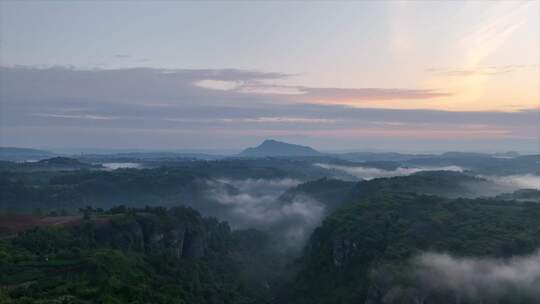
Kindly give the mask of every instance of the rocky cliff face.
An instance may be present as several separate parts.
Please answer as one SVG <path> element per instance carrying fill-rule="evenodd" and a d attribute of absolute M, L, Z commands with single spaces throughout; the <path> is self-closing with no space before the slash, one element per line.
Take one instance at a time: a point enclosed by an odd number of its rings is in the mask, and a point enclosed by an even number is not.
<path fill-rule="evenodd" d="M 140 213 L 115 217 L 96 226 L 95 234 L 95 238 L 98 244 L 104 245 L 125 250 L 152 252 L 166 251 L 179 258 L 199 258 L 205 256 L 208 245 L 208 241 L 211 231 L 199 214 L 188 208 L 174 208 L 166 212 L 158 215 L 156 214 Z"/>
<path fill-rule="evenodd" d="M 334 240 L 333 239 L 332 254 L 332 259 L 334 266 L 339 267 L 345 265 L 359 247 L 358 242 L 347 239 L 339 238 Z"/>
<path fill-rule="evenodd" d="M 462 303 L 537 303 L 536 294 L 529 296 L 526 291 L 515 289 L 502 290 L 494 299 L 490 293 L 476 294 L 465 299 L 462 289 L 442 288 L 429 282 L 449 268 L 418 278 L 419 265 L 417 259 L 428 253 L 450 253 L 456 256 L 456 264 L 467 260 L 462 257 L 482 257 L 502 261 L 510 257 L 529 256 L 540 246 L 539 221 L 540 208 L 538 204 L 509 202 L 492 199 L 452 199 L 408 193 L 381 193 L 343 206 L 327 217 L 321 226 L 314 231 L 299 261 L 299 273 L 293 282 L 291 303 L 321 304 L 326 303 L 456 303 L 454 299 L 461 298 Z"/>

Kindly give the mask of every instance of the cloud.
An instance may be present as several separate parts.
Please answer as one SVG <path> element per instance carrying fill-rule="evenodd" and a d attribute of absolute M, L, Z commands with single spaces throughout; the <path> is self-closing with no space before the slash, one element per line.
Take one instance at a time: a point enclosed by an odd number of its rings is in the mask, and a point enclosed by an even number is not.
<path fill-rule="evenodd" d="M 513 190 L 524 189 L 540 189 L 540 176 L 532 174 L 524 174 L 522 175 L 518 175 L 496 176 L 483 176 L 481 177 L 493 181 L 498 184 L 502 187 Z"/>
<path fill-rule="evenodd" d="M 200 87 L 217 90 L 230 90 L 234 89 L 238 87 L 238 83 L 233 81 L 212 80 L 202 80 L 197 82 L 194 84 Z"/>
<path fill-rule="evenodd" d="M 432 89 L 366 88 L 324 88 L 267 84 L 268 80 L 284 80 L 291 76 L 286 74 L 230 69 L 157 69 L 145 68 L 113 69 L 83 69 L 54 67 L 50 68 L 20 67 L 0 67 L 0 76 L 5 90 L 2 94 L 5 99 L 27 100 L 31 98 L 39 98 L 43 100 L 59 98 L 81 100 L 87 100 L 90 96 L 103 102 L 157 103 L 174 104 L 200 100 L 219 102 L 225 101 L 262 99 L 271 102 L 291 103 L 349 99 L 360 101 L 367 100 L 376 100 L 425 99 L 448 96 L 451 94 Z M 33 87 L 31 91 L 23 90 L 28 87 Z"/>
<path fill-rule="evenodd" d="M 456 166 L 427 167 L 399 167 L 394 170 L 385 170 L 371 167 L 353 166 L 332 165 L 328 164 L 318 163 L 314 165 L 329 170 L 336 170 L 344 172 L 352 176 L 365 180 L 370 180 L 376 178 L 410 175 L 418 172 L 425 171 L 447 171 L 464 172 L 463 168 Z"/>
<path fill-rule="evenodd" d="M 268 195 L 275 196 L 279 195 L 288 189 L 295 186 L 299 185 L 301 181 L 294 179 L 289 178 L 279 179 L 255 179 L 249 178 L 247 179 L 238 180 L 230 179 L 220 179 L 219 181 L 223 183 L 229 184 L 233 186 L 243 192 L 254 194 L 259 196 L 264 195 Z"/>
<path fill-rule="evenodd" d="M 484 66 L 469 68 L 431 68 L 426 71 L 435 73 L 440 75 L 451 76 L 463 76 L 486 75 L 494 75 L 510 73 L 522 70 L 530 70 L 539 69 L 540 65 L 534 64 L 525 64 L 521 65 L 512 65 L 490 66 Z"/>
<path fill-rule="evenodd" d="M 336 119 L 315 118 L 301 117 L 258 117 L 254 118 L 249 118 L 241 120 L 244 122 L 267 123 L 315 123 L 315 124 L 319 123 L 323 123 L 323 124 L 336 122 Z"/>
<path fill-rule="evenodd" d="M 272 95 L 275 97 L 280 97 L 282 98 L 288 95 L 296 98 L 300 96 L 305 97 L 306 93 L 302 88 L 298 86 L 276 85 L 271 85 L 262 83 L 258 82 L 260 83 L 243 84 L 235 88 L 236 93 L 237 92 L 249 94 Z"/>
<path fill-rule="evenodd" d="M 95 115 L 85 114 L 56 114 L 38 113 L 34 113 L 31 115 L 39 117 L 60 118 L 69 119 L 78 119 L 99 120 L 107 120 L 116 119 L 116 117 L 106 116 Z"/>
<path fill-rule="evenodd" d="M 250 83 L 238 83 L 225 87 L 213 86 L 205 86 L 209 88 L 219 90 L 227 90 L 244 93 L 271 95 L 289 95 L 295 97 L 300 97 L 304 100 L 308 101 L 327 100 L 335 101 L 342 100 L 370 101 L 379 100 L 427 99 L 451 96 L 452 94 L 433 89 L 412 89 L 390 88 L 343 88 L 321 87 L 314 87 L 267 84 L 260 82 L 252 82 Z"/>
<path fill-rule="evenodd" d="M 331 100 L 340 100 L 344 99 L 361 101 L 366 100 L 383 100 L 420 99 L 427 99 L 450 96 L 452 94 L 432 89 L 408 89 L 386 88 L 301 88 L 306 94 L 306 96 L 316 99 Z"/>
<path fill-rule="evenodd" d="M 417 94 L 439 94 L 432 90 L 392 89 L 340 89 L 295 87 L 296 93 L 279 94 L 241 91 L 251 85 L 257 86 L 266 81 L 286 81 L 291 75 L 232 69 L 167 70 L 142 68 L 109 70 L 83 70 L 70 67 L 38 68 L 32 67 L 0 67 L 0 96 L 2 139 L 6 145 L 37 145 L 42 138 L 50 147 L 53 141 L 47 139 L 57 137 L 60 145 L 85 145 L 92 141 L 106 145 L 124 143 L 128 146 L 139 145 L 139 133 L 150 132 L 163 143 L 192 142 L 202 134 L 227 136 L 238 145 L 251 144 L 268 136 L 295 141 L 299 138 L 312 141 L 303 144 L 321 143 L 321 139 L 327 139 L 326 145 L 336 146 L 334 140 L 381 140 L 385 138 L 401 139 L 432 140 L 453 138 L 458 139 L 495 139 L 508 138 L 525 141 L 536 148 L 539 128 L 540 110 L 529 110 L 513 112 L 455 112 L 431 110 L 412 110 L 357 108 L 340 105 L 316 104 L 308 101 L 320 98 L 397 98 L 400 93 L 405 98 L 422 98 Z M 64 134 L 68 132 L 82 131 L 84 135 L 68 139 Z M 183 133 L 185 140 L 171 140 L 167 134 Z M 274 86 L 274 90 L 282 90 L 284 86 Z M 123 133 L 121 142 L 115 135 Z M 221 85 L 221 89 L 207 88 Z M 52 130 L 65 129 L 62 133 Z M 225 88 L 233 85 L 239 88 Z M 25 130 L 25 136 L 19 136 Z"/>
<path fill-rule="evenodd" d="M 431 253 L 425 253 L 416 258 L 414 262 L 416 274 L 423 286 L 429 290 L 447 290 L 455 293 L 458 297 L 476 300 L 494 300 L 503 297 L 520 295 L 540 300 L 540 251 L 528 256 L 517 256 L 510 259 L 470 258 L 457 258 L 447 254 Z"/>
<path fill-rule="evenodd" d="M 46 68 L 24 67 L 0 67 L 0 78 L 2 85 L 2 99 L 12 102 L 36 102 L 40 100 L 68 100 L 72 102 L 88 101 L 90 98 L 93 102 L 106 103 L 152 104 L 166 104 L 170 105 L 204 101 L 216 103 L 249 98 L 254 96 L 244 96 L 245 94 L 229 92 L 225 94 L 219 91 L 201 87 L 196 85 L 199 81 L 246 82 L 273 79 L 281 79 L 289 76 L 284 74 L 259 72 L 233 69 L 222 69 L 218 70 L 206 69 L 161 69 L 141 68 L 119 69 L 113 70 L 64 68 L 58 67 Z"/>
<path fill-rule="evenodd" d="M 322 220 L 325 210 L 324 205 L 306 196 L 298 196 L 291 202 L 281 202 L 278 197 L 286 190 L 299 184 L 297 180 L 286 178 L 284 179 L 251 179 L 239 180 L 223 179 L 218 181 L 221 183 L 209 182 L 212 190 L 207 194 L 212 200 L 229 207 L 230 212 L 226 216 L 233 226 L 241 228 L 256 228 L 270 230 L 277 234 L 277 238 L 283 240 L 289 247 L 300 248 L 311 232 Z M 222 186 L 231 185 L 238 189 L 238 193 L 232 193 Z"/>
<path fill-rule="evenodd" d="M 114 57 L 117 58 L 123 59 L 128 58 L 129 58 L 132 56 L 128 54 L 115 54 Z"/>
<path fill-rule="evenodd" d="M 533 2 L 512 3 L 508 2 L 506 3 L 500 2 L 485 14 L 485 18 L 480 18 L 476 28 L 473 29 L 458 42 L 462 49 L 466 50 L 465 59 L 467 66 L 475 66 L 484 59 L 499 49 L 511 35 L 513 32 L 525 23 L 523 16 L 525 12 L 533 7 Z"/>

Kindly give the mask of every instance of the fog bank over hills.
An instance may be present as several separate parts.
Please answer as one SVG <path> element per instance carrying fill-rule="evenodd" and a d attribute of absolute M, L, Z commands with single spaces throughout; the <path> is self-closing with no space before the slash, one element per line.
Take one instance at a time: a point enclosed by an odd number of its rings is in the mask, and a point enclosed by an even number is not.
<path fill-rule="evenodd" d="M 414 259 L 414 271 L 420 282 L 426 290 L 446 290 L 468 300 L 484 302 L 494 301 L 512 293 L 518 293 L 523 297 L 540 302 L 540 253 L 538 251 L 530 255 L 513 257 L 509 259 L 479 258 L 459 258 L 447 254 L 429 253 L 424 253 Z"/>
<path fill-rule="evenodd" d="M 384 169 L 368 167 L 358 166 L 347 166 L 333 165 L 321 163 L 314 164 L 325 169 L 342 171 L 359 178 L 364 180 L 368 180 L 377 178 L 408 175 L 424 171 L 447 171 L 464 172 L 463 168 L 456 166 L 426 167 L 411 168 L 403 167 L 398 167 L 392 170 L 388 170 Z"/>
<path fill-rule="evenodd" d="M 282 179 L 253 179 L 249 178 L 242 180 L 220 179 L 221 184 L 210 183 L 211 187 L 208 192 L 208 196 L 213 200 L 230 208 L 227 217 L 234 228 L 255 228 L 274 231 L 277 240 L 283 242 L 284 248 L 291 248 L 300 249 L 313 229 L 321 222 L 326 212 L 324 204 L 307 195 L 295 196 L 292 200 L 285 202 L 279 198 L 284 192 L 299 185 L 301 181 L 288 178 Z M 232 185 L 238 192 L 228 191 L 221 185 Z"/>
<path fill-rule="evenodd" d="M 238 154 L 218 155 L 156 151 L 59 155 L 24 149 L 7 149 L 6 160 L 0 161 L 0 214 L 6 214 L 0 225 L 0 251 L 7 252 L 10 261 L 0 264 L 0 285 L 34 284 L 36 292 L 29 293 L 34 299 L 66 296 L 62 288 L 54 292 L 35 276 L 41 274 L 19 264 L 18 250 L 38 250 L 27 256 L 42 264 L 44 271 L 67 272 L 80 283 L 92 273 L 72 266 L 87 263 L 87 254 L 123 260 L 100 269 L 113 269 L 117 264 L 123 267 L 123 275 L 149 267 L 136 261 L 166 262 L 163 279 L 182 277 L 185 282 L 216 282 L 215 278 L 189 272 L 190 267 L 219 271 L 230 266 L 231 283 L 243 284 L 246 295 L 260 299 L 249 303 L 327 304 L 337 300 L 343 303 L 413 303 L 426 299 L 431 303 L 455 303 L 455 298 L 510 303 L 506 299 L 519 295 L 518 303 L 536 303 L 538 255 L 534 253 L 540 246 L 538 223 L 540 212 L 540 155 L 463 153 L 416 154 L 360 152 L 339 154 L 321 152 L 309 147 L 271 140 Z M 99 247 L 76 251 L 67 249 L 74 243 L 81 248 L 93 243 Z M 53 264 L 38 257 L 45 250 L 59 251 L 48 256 Z M 10 297 L 20 298 L 20 288 L 8 293 Z M 82 286 L 75 297 L 89 297 Z M 188 295 L 200 295 L 199 289 L 186 289 Z M 173 272 L 166 269 L 176 263 L 180 265 Z M 130 286 L 137 286 L 128 278 L 121 278 Z M 97 234 L 83 227 L 95 227 Z M 22 279 L 11 273 L 25 273 Z M 24 158 L 30 155 L 44 159 Z M 140 282 L 138 274 L 133 282 Z"/>

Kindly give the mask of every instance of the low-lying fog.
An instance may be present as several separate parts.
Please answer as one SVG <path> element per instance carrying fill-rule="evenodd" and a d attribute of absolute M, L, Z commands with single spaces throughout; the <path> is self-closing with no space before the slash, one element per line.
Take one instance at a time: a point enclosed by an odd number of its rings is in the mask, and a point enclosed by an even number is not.
<path fill-rule="evenodd" d="M 481 177 L 494 182 L 504 187 L 511 188 L 515 190 L 520 189 L 540 189 L 540 176 L 531 174 L 525 174 L 521 175 L 496 176 L 479 176 Z"/>
<path fill-rule="evenodd" d="M 231 210 L 228 216 L 233 227 L 242 228 L 258 228 L 278 233 L 277 237 L 284 239 L 289 246 L 294 247 L 301 246 L 314 228 L 321 222 L 325 212 L 324 204 L 306 196 L 297 197 L 291 202 L 283 202 L 279 198 L 286 190 L 301 183 L 301 181 L 287 178 L 283 179 L 248 179 L 242 180 L 222 179 L 217 182 L 209 182 L 211 189 L 208 194 L 209 198 L 221 204 L 230 206 Z M 232 191 L 223 185 L 233 186 L 237 191 Z"/>
<path fill-rule="evenodd" d="M 463 298 L 480 301 L 497 299 L 501 297 L 516 294 L 533 298 L 540 301 L 540 251 L 528 256 L 519 256 L 509 259 L 475 258 L 457 258 L 447 254 L 431 253 L 425 253 L 417 257 L 413 262 L 416 275 L 421 285 L 429 290 L 445 290 L 453 292 Z"/>
<path fill-rule="evenodd" d="M 317 166 L 329 170 L 337 170 L 362 180 L 369 180 L 379 178 L 410 175 L 418 172 L 427 171 L 444 171 L 463 172 L 466 170 L 459 166 L 422 167 L 399 167 L 394 170 L 386 170 L 372 167 L 333 165 L 333 164 L 318 163 L 314 166 Z M 493 176 L 476 175 L 476 176 L 493 182 L 500 187 L 498 193 L 493 193 L 495 194 L 523 189 L 540 189 L 540 176 L 532 174 L 521 174 L 519 175 Z M 486 194 L 478 192 L 480 195 Z"/>
<path fill-rule="evenodd" d="M 222 216 L 235 228 L 254 228 L 270 230 L 293 246 L 301 246 L 314 228 L 320 224 L 325 214 L 325 207 L 323 203 L 306 196 L 296 196 L 292 202 L 283 202 L 279 197 L 286 191 L 302 183 L 302 181 L 290 178 L 274 179 L 233 179 L 223 178 L 215 181 L 207 181 L 210 189 L 206 195 L 212 201 L 228 207 L 226 213 Z M 497 176 L 480 176 L 493 184 L 470 185 L 476 191 L 478 196 L 490 196 L 525 188 L 540 188 L 540 177 L 532 174 L 495 177 Z M 324 164 L 319 163 L 315 165 L 330 170 L 340 170 L 361 179 L 368 180 L 375 178 L 410 175 L 417 172 L 426 171 L 444 170 L 458 172 L 464 172 L 463 168 L 457 166 L 408 168 L 400 167 L 395 170 L 387 170 L 357 166 L 352 167 Z"/>
<path fill-rule="evenodd" d="M 397 176 L 404 176 L 412 174 L 423 171 L 447 171 L 462 172 L 465 170 L 461 167 L 457 166 L 423 167 L 399 167 L 394 170 L 388 170 L 370 167 L 356 166 L 348 166 L 319 163 L 314 165 L 329 170 L 334 170 L 341 171 L 357 178 L 365 180 L 370 180 L 376 178 L 390 177 Z"/>
<path fill-rule="evenodd" d="M 107 163 L 102 163 L 101 165 L 107 170 L 125 169 L 130 168 L 137 169 L 142 167 L 141 164 L 137 163 L 127 162 L 109 162 Z"/>

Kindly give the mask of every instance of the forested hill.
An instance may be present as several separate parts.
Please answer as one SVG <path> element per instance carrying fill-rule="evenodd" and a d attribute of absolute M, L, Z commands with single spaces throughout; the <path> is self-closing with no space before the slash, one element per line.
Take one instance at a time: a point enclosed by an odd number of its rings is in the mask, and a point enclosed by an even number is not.
<path fill-rule="evenodd" d="M 392 193 L 406 192 L 426 194 L 452 198 L 469 198 L 481 196 L 491 196 L 496 193 L 500 192 L 500 186 L 482 178 L 473 176 L 458 172 L 446 171 L 425 171 L 412 174 L 408 176 L 400 176 L 385 178 L 380 178 L 358 183 L 355 189 L 355 193 L 352 197 L 363 197 L 380 192 L 394 192 Z"/>
<path fill-rule="evenodd" d="M 330 212 L 340 206 L 348 204 L 352 201 L 378 194 L 379 193 L 400 193 L 404 192 L 435 195 L 450 198 L 470 198 L 499 193 L 501 189 L 497 185 L 484 179 L 457 172 L 445 171 L 428 171 L 424 172 L 418 172 L 408 176 L 400 176 L 385 178 L 379 178 L 366 181 L 354 182 L 328 178 L 319 179 L 303 183 L 286 191 L 280 198 L 283 202 L 293 201 L 295 197 L 306 195 L 313 198 L 325 204 L 327 211 Z M 531 189 L 526 193 L 532 193 Z M 509 193 L 506 197 L 510 197 Z"/>
<path fill-rule="evenodd" d="M 0 241 L 0 303 L 195 303 L 265 303 L 268 298 L 268 288 L 273 285 L 275 275 L 280 269 L 279 261 L 268 259 L 271 252 L 266 234 L 252 230 L 232 232 L 227 224 L 210 218 L 203 218 L 194 210 L 182 207 L 172 209 L 158 208 L 132 209 L 117 208 L 105 213 L 86 213 L 85 218 L 66 226 L 38 228 L 27 231 L 12 239 Z"/>
<path fill-rule="evenodd" d="M 412 194 L 382 194 L 371 196 L 339 209 L 325 220 L 323 224 L 313 233 L 300 263 L 302 270 L 292 285 L 289 303 L 456 303 L 456 297 L 462 297 L 465 303 L 537 303 L 539 295 L 519 285 L 506 289 L 502 289 L 495 295 L 487 292 L 474 298 L 461 291 L 431 288 L 413 276 L 416 269 L 409 264 L 413 258 L 426 252 L 447 253 L 462 257 L 480 257 L 505 258 L 516 255 L 532 254 L 540 245 L 540 205 L 536 203 L 523 203 L 486 199 L 459 199 L 451 200 L 438 197 Z"/>
<path fill-rule="evenodd" d="M 54 153 L 48 151 L 35 149 L 26 148 L 8 147 L 0 147 L 0 160 L 7 161 L 24 161 L 33 160 L 35 161 L 51 157 L 55 155 Z"/>

